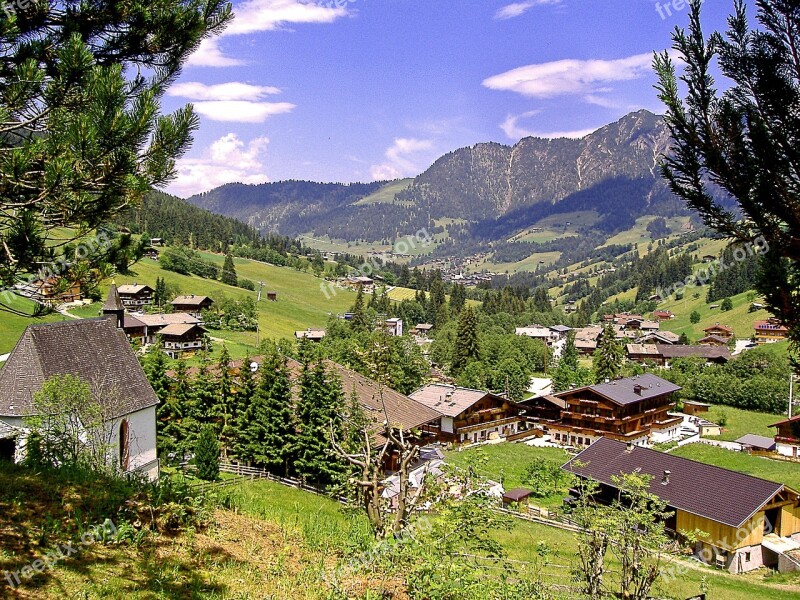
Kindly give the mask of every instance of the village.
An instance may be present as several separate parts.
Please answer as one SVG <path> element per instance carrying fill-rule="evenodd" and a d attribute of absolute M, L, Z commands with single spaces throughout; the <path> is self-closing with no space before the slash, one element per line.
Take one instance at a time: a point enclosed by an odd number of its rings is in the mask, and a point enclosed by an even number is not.
<path fill-rule="evenodd" d="M 384 497 L 395 503 L 399 478 L 407 478 L 412 489 L 422 487 L 425 476 L 443 476 L 443 467 L 454 450 L 523 444 L 533 448 L 563 448 L 573 456 L 561 468 L 583 479 L 599 482 L 604 494 L 616 494 L 612 474 L 637 471 L 651 477 L 650 490 L 675 512 L 666 526 L 674 532 L 697 528 L 712 535 L 696 543 L 693 552 L 711 565 L 739 574 L 766 566 L 782 572 L 800 568 L 800 512 L 797 491 L 785 485 L 671 456 L 668 450 L 690 444 L 710 444 L 772 460 L 800 461 L 800 416 L 774 420 L 774 437 L 748 433 L 731 442 L 714 442 L 724 425 L 708 420 L 709 403 L 674 400 L 680 387 L 658 376 L 645 373 L 556 392 L 542 385 L 521 401 L 511 401 L 505 393 L 459 387 L 432 365 L 429 382 L 405 395 L 341 365 L 329 361 L 328 368 L 342 383 L 345 396 L 355 395 L 362 408 L 411 440 L 419 458 L 399 472 L 403 451 L 395 447 L 382 461 Z M 155 481 L 165 460 L 156 450 L 160 426 L 156 414 L 159 401 L 134 355 L 154 346 L 172 359 L 193 358 L 211 343 L 201 318 L 214 302 L 206 296 L 180 295 L 168 302 L 169 312 L 152 312 L 156 287 L 145 284 L 112 285 L 98 318 L 29 326 L 0 371 L 2 459 L 23 462 L 26 450 L 26 417 L 33 408 L 31 400 L 51 376 L 73 375 L 99 386 L 116 386 L 112 405 L 107 407 L 109 438 L 121 472 L 142 472 Z M 625 361 L 667 369 L 675 359 L 694 358 L 709 364 L 724 364 L 749 348 L 784 340 L 788 330 L 776 320 L 753 322 L 753 339 L 737 344 L 731 328 L 721 323 L 705 328 L 697 345 L 679 344 L 679 336 L 660 327 L 675 317 L 671 312 L 655 310 L 649 319 L 635 313 L 607 314 L 599 325 L 573 329 L 564 325 L 518 327 L 515 334 L 542 342 L 557 360 L 569 343 L 580 356 L 592 356 L 606 335 L 625 347 Z M 423 348 L 429 345 L 434 325 L 420 322 L 406 331 L 402 319 L 383 315 L 374 327 L 388 336 L 410 339 Z M 548 515 L 548 511 L 531 502 L 531 491 L 524 488 L 505 489 L 499 482 L 491 482 L 498 505 Z M 255 375 L 263 366 L 264 357 L 254 356 L 245 361 L 232 359 L 226 368 L 235 385 L 245 371 Z M 702 488 L 714 495 L 745 499 L 734 508 L 705 503 L 695 490 Z M 297 343 L 320 343 L 326 330 L 311 328 L 294 333 Z M 375 280 L 359 276 L 341 282 L 361 292 L 375 292 Z M 55 303 L 79 301 L 71 290 L 49 299 L 43 286 L 43 300 Z M 297 386 L 303 366 L 290 360 L 289 373 Z M 347 324 L 354 319 L 353 312 L 338 316 Z M 563 500 L 575 503 L 576 487 Z M 749 533 L 743 540 L 735 537 L 744 527 Z M 198 377 L 198 369 L 189 368 L 188 378 Z"/>

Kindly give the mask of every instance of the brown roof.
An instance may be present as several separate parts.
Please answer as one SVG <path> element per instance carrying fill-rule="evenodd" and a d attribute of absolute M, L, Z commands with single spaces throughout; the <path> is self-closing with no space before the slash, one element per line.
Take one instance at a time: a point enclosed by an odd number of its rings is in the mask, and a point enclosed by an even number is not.
<path fill-rule="evenodd" d="M 441 384 L 429 384 L 413 392 L 410 397 L 414 400 L 448 417 L 456 417 L 487 396 L 489 392 Z"/>
<path fill-rule="evenodd" d="M 121 395 L 113 417 L 132 413 L 157 404 L 158 400 L 130 346 L 127 338 L 111 319 L 98 318 L 28 326 L 12 352 L 0 374 L 0 416 L 25 416 L 33 413 L 33 395 L 40 390 L 46 380 L 55 375 L 74 375 L 99 388 L 100 400 L 108 399 L 108 392 Z"/>
<path fill-rule="evenodd" d="M 439 411 L 433 410 L 409 397 L 388 387 L 383 387 L 383 407 L 381 403 L 380 386 L 377 382 L 339 364 L 332 361 L 326 361 L 326 366 L 340 377 L 346 397 L 350 397 L 354 391 L 359 402 L 366 412 L 368 416 L 372 416 L 376 422 L 381 423 L 386 420 L 395 427 L 404 431 L 414 429 L 438 419 L 443 415 Z M 302 364 L 290 358 L 288 364 L 293 379 L 297 379 L 302 369 Z"/>
<path fill-rule="evenodd" d="M 711 346 L 673 345 L 666 345 L 658 344 L 659 353 L 666 359 L 689 357 L 698 357 L 705 358 L 709 360 L 730 360 L 731 356 L 728 348 L 724 346 L 717 347 Z"/>
<path fill-rule="evenodd" d="M 201 326 L 191 323 L 176 323 L 174 324 L 170 324 L 159 331 L 159 335 L 181 337 L 196 328 L 202 333 L 206 332 Z"/>
<path fill-rule="evenodd" d="M 733 334 L 733 330 L 730 326 L 718 324 L 708 327 L 703 330 L 705 332 L 716 330 L 720 330 L 725 331 Z"/>
<path fill-rule="evenodd" d="M 137 294 L 145 290 L 150 290 L 150 292 L 155 292 L 151 287 L 147 285 L 135 284 L 128 284 L 117 287 L 120 294 Z"/>
<path fill-rule="evenodd" d="M 785 419 L 769 425 L 769 427 L 774 427 L 791 423 L 800 422 L 800 415 L 797 415 L 790 418 Z"/>
<path fill-rule="evenodd" d="M 149 327 L 157 327 L 166 326 L 171 324 L 182 323 L 196 324 L 200 323 L 200 320 L 190 315 L 183 313 L 172 313 L 168 314 L 160 313 L 155 314 L 147 314 L 137 315 L 137 320 Z"/>
<path fill-rule="evenodd" d="M 722 468 L 646 448 L 635 446 L 628 451 L 628 444 L 608 438 L 600 438 L 561 467 L 582 477 L 590 478 L 609 486 L 616 487 L 611 477 L 636 472 L 652 476 L 649 491 L 673 508 L 704 517 L 731 527 L 741 527 L 762 507 L 784 489 L 784 485 Z M 663 486 L 662 481 L 665 471 L 669 471 L 669 482 Z"/>
<path fill-rule="evenodd" d="M 173 305 L 180 305 L 199 306 L 207 300 L 213 303 L 213 302 L 210 298 L 206 296 L 196 295 L 191 295 L 187 296 L 178 296 L 170 303 Z"/>

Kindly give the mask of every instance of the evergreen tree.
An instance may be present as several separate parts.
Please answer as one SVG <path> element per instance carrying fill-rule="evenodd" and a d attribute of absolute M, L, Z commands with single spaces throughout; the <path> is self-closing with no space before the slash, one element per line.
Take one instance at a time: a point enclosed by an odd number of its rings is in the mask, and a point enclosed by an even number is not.
<path fill-rule="evenodd" d="M 238 459 L 244 461 L 244 456 L 247 452 L 246 445 L 247 430 L 249 425 L 249 417 L 248 410 L 251 405 L 256 390 L 257 384 L 250 366 L 253 360 L 248 355 L 244 360 L 238 379 L 235 383 L 235 389 L 231 406 L 231 414 L 234 430 L 233 450 Z"/>
<path fill-rule="evenodd" d="M 121 8 L 119 2 L 13 2 L 5 4 L 0 31 L 3 59 L 0 68 L 0 116 L 3 134 L 0 138 L 0 214 L 4 215 L 0 238 L 0 285 L 13 285 L 20 273 L 37 271 L 42 261 L 52 261 L 48 232 L 58 227 L 75 241 L 130 206 L 138 204 L 147 190 L 167 184 L 175 175 L 175 161 L 187 149 L 199 120 L 189 105 L 170 115 L 160 115 L 159 101 L 200 42 L 223 29 L 232 16 L 230 4 L 219 0 L 183 2 L 165 0 L 156 6 L 143 2 L 128 2 Z"/>
<path fill-rule="evenodd" d="M 220 446 L 216 435 L 213 429 L 210 425 L 206 425 L 201 430 L 195 448 L 195 464 L 197 471 L 197 476 L 206 481 L 213 481 L 219 478 L 220 456 Z"/>
<path fill-rule="evenodd" d="M 624 355 L 624 351 L 621 343 L 616 339 L 613 325 L 607 324 L 604 329 L 595 352 L 593 362 L 594 373 L 596 382 L 600 383 L 606 380 L 613 380 L 617 378 L 621 371 Z"/>
<path fill-rule="evenodd" d="M 238 280 L 234 262 L 230 250 L 226 254 L 222 270 L 220 274 L 220 281 L 225 284 L 232 286 L 237 286 Z"/>
<path fill-rule="evenodd" d="M 322 362 L 318 360 L 315 364 L 304 366 L 300 381 L 300 395 L 296 409 L 298 432 L 296 444 L 297 451 L 295 464 L 300 477 L 324 488 L 334 484 L 343 471 L 342 464 L 338 461 L 331 450 L 330 441 L 330 429 L 332 421 L 335 427 L 341 428 L 340 417 L 342 412 L 343 396 L 340 382 L 335 378 L 329 376 Z"/>
<path fill-rule="evenodd" d="M 188 377 L 188 369 L 185 360 L 176 360 L 173 380 L 168 401 L 169 407 L 169 413 L 165 417 L 163 432 L 165 436 L 172 440 L 177 459 L 182 461 L 191 453 L 200 430 L 200 425 L 194 416 L 196 412 L 194 402 L 194 396 L 191 382 Z"/>
<path fill-rule="evenodd" d="M 226 346 L 223 345 L 217 364 L 217 390 L 213 415 L 214 419 L 218 422 L 219 433 L 223 456 L 227 458 L 229 450 L 232 450 L 235 436 L 235 425 L 232 405 L 234 401 L 234 384 L 230 369 L 231 358 Z"/>
<path fill-rule="evenodd" d="M 588 369 L 579 365 L 578 354 L 574 341 L 575 339 L 575 332 L 571 331 L 568 335 L 562 354 L 555 368 L 551 372 L 553 392 L 559 392 L 578 387 L 582 387 L 594 383 L 591 371 Z"/>
<path fill-rule="evenodd" d="M 446 295 L 440 272 L 436 271 L 432 276 L 433 278 L 430 285 L 429 295 L 429 299 L 427 307 L 427 318 L 429 323 L 436 324 L 439 316 L 439 310 L 441 306 L 445 305 L 446 301 Z"/>
<path fill-rule="evenodd" d="M 706 225 L 727 237 L 769 252 L 762 259 L 758 287 L 769 309 L 786 324 L 795 343 L 800 339 L 800 304 L 795 293 L 800 279 L 800 196 L 800 176 L 796 167 L 796 140 L 800 135 L 797 108 L 800 104 L 800 73 L 796 51 L 800 40 L 800 13 L 796 3 L 785 0 L 758 0 L 755 17 L 749 16 L 744 2 L 737 2 L 726 35 L 716 32 L 706 39 L 701 23 L 701 2 L 691 2 L 689 31 L 675 31 L 672 44 L 682 60 L 681 79 L 689 85 L 679 86 L 674 63 L 667 51 L 657 57 L 654 65 L 659 77 L 659 96 L 667 108 L 665 119 L 673 142 L 661 169 L 673 192 L 701 215 Z M 710 71 L 717 68 L 732 86 L 721 94 L 716 87 L 716 77 Z M 721 203 L 716 187 L 726 190 L 736 206 Z M 683 90 L 688 94 L 685 100 L 680 96 Z"/>
<path fill-rule="evenodd" d="M 156 279 L 156 286 L 154 296 L 154 303 L 158 308 L 165 306 L 168 300 L 167 293 L 167 289 L 165 281 L 163 277 Z"/>
<path fill-rule="evenodd" d="M 701 316 L 699 312 L 695 309 L 690 315 L 690 322 L 693 324 L 697 324 L 701 320 Z"/>
<path fill-rule="evenodd" d="M 472 306 L 467 306 L 462 312 L 458 321 L 457 330 L 452 362 L 451 369 L 454 374 L 459 374 L 472 360 L 480 360 L 480 352 L 478 332 L 478 323 L 476 314 Z"/>
<path fill-rule="evenodd" d="M 211 362 L 207 351 L 202 351 L 200 355 L 199 373 L 192 383 L 192 412 L 191 417 L 200 425 L 210 424 L 217 437 L 221 432 L 221 419 L 218 419 L 218 385 L 216 379 L 211 372 Z"/>
<path fill-rule="evenodd" d="M 725 297 L 727 298 L 724 298 L 720 306 L 720 310 L 724 312 L 726 312 L 732 310 L 733 308 L 732 299 L 731 301 L 730 297 Z"/>
<path fill-rule="evenodd" d="M 261 412 L 259 416 L 262 436 L 261 442 L 255 453 L 255 461 L 274 473 L 285 477 L 289 477 L 296 444 L 296 425 L 293 412 L 291 383 L 285 358 L 276 353 L 263 363 L 265 385 L 259 387 L 256 395 L 264 395 L 258 401 Z"/>
<path fill-rule="evenodd" d="M 355 302 L 350 312 L 354 315 L 351 320 L 351 326 L 354 331 L 369 331 L 369 325 L 366 313 L 366 309 L 364 303 L 364 296 L 363 289 L 359 286 Z"/>
<path fill-rule="evenodd" d="M 456 283 L 452 287 L 449 304 L 450 312 L 453 317 L 457 317 L 463 309 L 466 302 L 466 290 L 465 286 Z"/>

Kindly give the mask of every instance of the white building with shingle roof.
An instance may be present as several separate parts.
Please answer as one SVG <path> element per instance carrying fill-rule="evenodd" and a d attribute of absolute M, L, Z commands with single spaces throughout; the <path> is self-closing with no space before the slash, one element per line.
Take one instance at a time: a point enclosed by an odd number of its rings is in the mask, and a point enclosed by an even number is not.
<path fill-rule="evenodd" d="M 35 415 L 34 396 L 52 376 L 74 375 L 88 383 L 96 399 L 103 405 L 108 435 L 104 436 L 112 448 L 108 458 L 123 472 L 143 471 L 152 479 L 158 478 L 159 466 L 156 450 L 156 407 L 159 401 L 147 379 L 123 331 L 116 326 L 115 319 L 107 317 L 28 326 L 0 373 L 0 457 L 15 460 L 23 459 L 27 428 L 25 418 Z"/>

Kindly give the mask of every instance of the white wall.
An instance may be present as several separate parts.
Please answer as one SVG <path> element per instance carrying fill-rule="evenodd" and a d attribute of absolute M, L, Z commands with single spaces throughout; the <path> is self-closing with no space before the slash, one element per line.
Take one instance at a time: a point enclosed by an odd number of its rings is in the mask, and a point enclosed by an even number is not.
<path fill-rule="evenodd" d="M 129 414 L 122 418 L 116 419 L 111 426 L 113 427 L 111 441 L 111 447 L 115 450 L 112 458 L 119 467 L 119 453 L 120 441 L 119 437 L 120 427 L 123 418 L 128 420 L 129 442 L 129 466 L 128 471 L 143 470 L 152 479 L 156 479 L 158 475 L 158 467 L 156 445 L 156 406 Z"/>
<path fill-rule="evenodd" d="M 453 418 L 444 416 L 441 419 L 441 431 L 448 433 L 453 433 Z"/>

